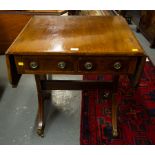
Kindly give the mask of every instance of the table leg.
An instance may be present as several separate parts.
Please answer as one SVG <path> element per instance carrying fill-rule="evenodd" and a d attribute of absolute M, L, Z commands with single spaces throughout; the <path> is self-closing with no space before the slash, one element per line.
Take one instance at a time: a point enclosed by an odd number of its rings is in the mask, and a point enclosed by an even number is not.
<path fill-rule="evenodd" d="M 44 114 L 44 96 L 43 92 L 41 88 L 41 79 L 46 79 L 46 77 L 44 74 L 43 76 L 39 75 L 35 75 L 36 87 L 37 87 L 38 103 L 38 119 L 37 130 L 37 134 L 42 137 L 44 136 L 44 129 L 45 125 Z"/>
<path fill-rule="evenodd" d="M 150 47 L 151 48 L 155 48 L 155 40 L 154 38 L 151 42 Z"/>
<path fill-rule="evenodd" d="M 118 85 L 119 79 L 119 75 L 114 75 L 114 83 L 112 95 L 112 133 L 114 137 L 118 136 L 117 123 L 117 109 L 118 105 L 115 99 Z"/>
<path fill-rule="evenodd" d="M 46 90 L 45 92 L 45 89 L 43 93 L 44 99 L 49 100 L 51 100 L 51 90 Z M 45 75 L 40 79 L 48 81 L 49 79 L 49 75 Z M 52 75 L 50 75 L 50 80 L 52 80 Z"/>
<path fill-rule="evenodd" d="M 118 136 L 117 125 L 117 103 L 115 101 L 115 94 L 113 94 L 112 97 L 112 133 L 114 137 Z"/>
<path fill-rule="evenodd" d="M 50 90 L 56 88 L 60 90 L 66 90 L 68 87 L 68 82 L 66 86 L 66 81 L 61 81 L 62 82 L 60 86 L 60 82 L 60 80 L 58 84 L 56 80 L 55 81 L 49 80 L 47 79 L 46 75 L 35 75 L 35 79 L 37 88 L 38 98 L 38 120 L 37 133 L 38 135 L 43 137 L 44 135 L 45 120 L 44 119 L 44 99 L 47 97 L 51 96 L 51 93 L 47 93 L 49 92 L 46 90 Z M 117 130 L 117 104 L 115 98 L 115 97 L 117 90 L 119 79 L 119 75 L 114 75 L 114 77 L 113 82 L 107 83 L 107 82 L 102 84 L 103 87 L 104 84 L 104 87 L 108 87 L 113 89 L 112 94 L 112 122 L 113 136 L 117 136 L 118 135 Z M 70 90 L 78 90 L 83 88 L 84 84 L 88 84 L 84 87 L 89 86 L 100 86 L 102 85 L 94 85 L 94 82 L 90 81 L 85 82 L 85 83 L 81 81 L 77 81 L 73 83 L 74 87 Z M 76 85 L 76 87 L 74 86 Z"/>
<path fill-rule="evenodd" d="M 133 78 L 130 78 L 133 88 L 137 89 L 139 85 L 140 81 L 140 80 L 142 76 L 143 71 L 146 60 L 146 57 L 144 56 L 140 58 L 139 59 L 137 65 L 137 67 L 135 73 L 132 77 Z"/>

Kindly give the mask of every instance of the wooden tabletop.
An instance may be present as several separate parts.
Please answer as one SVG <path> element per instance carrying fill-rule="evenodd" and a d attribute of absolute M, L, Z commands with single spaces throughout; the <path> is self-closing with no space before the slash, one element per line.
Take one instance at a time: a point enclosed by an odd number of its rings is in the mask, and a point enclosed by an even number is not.
<path fill-rule="evenodd" d="M 66 10 L 0 10 L 0 14 L 22 14 L 27 15 L 25 14 L 36 15 L 60 15 L 68 11 Z"/>
<path fill-rule="evenodd" d="M 28 23 L 22 31 L 8 50 L 6 54 L 25 55 L 51 55 L 55 54 L 60 55 L 58 54 L 67 55 L 65 54 L 74 55 L 107 55 L 111 56 L 118 55 L 129 56 L 140 55 L 144 55 L 143 50 L 132 31 L 130 29 L 124 18 L 120 16 L 34 16 Z"/>

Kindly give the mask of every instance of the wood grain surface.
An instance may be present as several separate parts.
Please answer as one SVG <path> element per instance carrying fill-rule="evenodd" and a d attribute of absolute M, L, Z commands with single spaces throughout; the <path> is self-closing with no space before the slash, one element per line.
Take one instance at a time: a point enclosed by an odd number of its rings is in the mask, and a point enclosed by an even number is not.
<path fill-rule="evenodd" d="M 0 54 L 5 54 L 6 51 L 14 40 L 18 35 L 20 32 L 24 27 L 31 17 L 35 15 L 60 15 L 68 10 L 61 10 L 0 10 L 0 45 Z"/>
<path fill-rule="evenodd" d="M 6 54 L 29 55 L 67 55 L 65 54 L 72 55 L 118 55 L 129 56 L 144 55 L 143 50 L 133 33 L 130 29 L 124 18 L 120 16 L 53 16 L 35 16 L 28 23 L 12 45 L 8 50 Z"/>

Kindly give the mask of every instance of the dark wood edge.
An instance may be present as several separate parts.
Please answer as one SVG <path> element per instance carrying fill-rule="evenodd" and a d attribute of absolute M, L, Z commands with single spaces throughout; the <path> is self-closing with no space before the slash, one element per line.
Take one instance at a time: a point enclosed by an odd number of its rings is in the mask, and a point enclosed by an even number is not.
<path fill-rule="evenodd" d="M 17 11 L 19 10 L 15 11 L 9 11 L 3 10 L 5 11 L 0 11 L 0 14 L 11 14 L 24 15 L 61 15 L 68 12 L 68 10 L 64 10 L 61 12 L 56 12 L 58 11 L 54 12 L 27 12 L 23 10 L 24 11 L 21 10 Z"/>
<path fill-rule="evenodd" d="M 113 82 L 109 81 L 111 82 L 106 82 L 94 80 L 41 80 L 41 84 L 42 90 L 74 90 L 91 89 L 96 89 L 94 88 L 99 89 L 108 88 L 112 88 L 113 84 Z"/>
<path fill-rule="evenodd" d="M 15 58 L 11 55 L 6 55 L 6 61 L 8 74 L 8 78 L 10 82 L 12 85 L 12 87 L 17 87 L 19 81 L 21 77 L 21 74 L 18 74 L 14 59 Z"/>
<path fill-rule="evenodd" d="M 131 82 L 133 87 L 137 88 L 139 84 L 143 71 L 146 60 L 146 56 L 143 56 L 138 58 L 136 67 L 135 74 L 131 77 L 130 78 Z"/>

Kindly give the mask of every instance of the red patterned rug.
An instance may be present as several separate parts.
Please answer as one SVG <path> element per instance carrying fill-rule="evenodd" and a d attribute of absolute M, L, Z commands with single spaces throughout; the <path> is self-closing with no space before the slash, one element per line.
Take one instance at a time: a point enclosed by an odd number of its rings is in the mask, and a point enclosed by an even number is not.
<path fill-rule="evenodd" d="M 118 115 L 118 124 L 119 136 L 115 138 L 112 136 L 111 115 L 111 100 L 106 98 L 103 94 L 106 90 L 87 90 L 82 92 L 82 99 L 81 122 L 80 144 L 155 144 L 155 69 L 150 62 L 147 62 L 145 66 L 144 71 L 139 87 L 135 92 L 129 85 L 127 77 L 121 77 L 119 86 L 118 95 L 117 99 L 119 103 L 117 117 Z M 111 77 L 107 76 L 95 76 L 89 75 L 84 77 L 84 79 L 90 79 L 107 80 Z"/>

